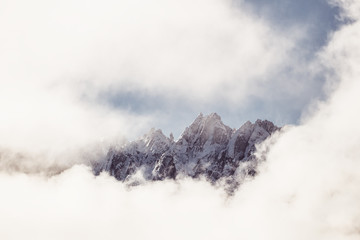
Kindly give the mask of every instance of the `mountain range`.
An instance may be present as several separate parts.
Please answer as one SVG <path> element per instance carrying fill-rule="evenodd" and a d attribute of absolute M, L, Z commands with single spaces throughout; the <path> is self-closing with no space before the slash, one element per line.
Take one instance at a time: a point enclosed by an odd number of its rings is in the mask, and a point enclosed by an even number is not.
<path fill-rule="evenodd" d="M 280 129 L 271 122 L 266 120 L 257 120 L 255 123 L 247 122 L 237 129 L 233 129 L 225 125 L 218 114 L 213 113 L 205 116 L 201 114 L 197 117 L 191 125 L 184 130 L 179 139 L 175 141 L 171 133 L 169 138 L 163 134 L 161 130 L 152 129 L 142 137 L 137 140 L 127 143 L 121 146 L 112 147 L 103 161 L 94 165 L 93 167 L 95 174 L 105 171 L 118 180 L 135 185 L 142 181 L 155 181 L 167 179 L 177 179 L 183 177 L 200 178 L 204 178 L 215 184 L 222 181 L 232 189 L 238 185 L 239 176 L 255 176 L 257 161 L 254 155 L 257 144 L 261 143 L 272 134 Z"/>

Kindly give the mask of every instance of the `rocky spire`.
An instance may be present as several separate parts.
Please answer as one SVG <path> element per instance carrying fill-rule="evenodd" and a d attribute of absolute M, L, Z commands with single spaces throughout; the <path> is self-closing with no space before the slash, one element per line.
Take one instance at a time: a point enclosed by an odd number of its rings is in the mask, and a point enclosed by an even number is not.
<path fill-rule="evenodd" d="M 225 125 L 222 121 L 220 116 L 216 113 L 212 113 L 204 117 L 201 113 L 190 126 L 185 129 L 178 142 L 179 145 L 187 145 L 201 149 L 206 143 L 213 144 L 225 144 L 232 132 L 232 129 Z"/>

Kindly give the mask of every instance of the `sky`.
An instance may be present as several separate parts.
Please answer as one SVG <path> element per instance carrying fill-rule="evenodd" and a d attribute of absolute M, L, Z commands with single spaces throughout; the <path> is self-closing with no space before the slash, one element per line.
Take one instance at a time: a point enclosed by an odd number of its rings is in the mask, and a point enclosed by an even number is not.
<path fill-rule="evenodd" d="M 39 0 L 33 3 L 3 1 L 1 13 L 3 37 L 1 38 L 2 64 L 3 99 L 4 105 L 11 101 L 13 111 L 20 114 L 15 119 L 24 118 L 38 122 L 29 111 L 27 116 L 23 108 L 33 111 L 48 112 L 62 123 L 68 122 L 70 117 L 82 121 L 81 117 L 95 119 L 99 117 L 96 127 L 112 119 L 100 120 L 111 114 L 119 114 L 119 122 L 129 122 L 126 127 L 120 123 L 118 127 L 112 126 L 113 132 L 133 139 L 145 133 L 152 127 L 162 129 L 167 135 L 173 132 L 176 139 L 198 114 L 217 112 L 226 124 L 233 128 L 239 128 L 246 120 L 267 119 L 280 126 L 300 123 L 305 111 L 314 101 L 327 98 L 324 90 L 325 74 L 317 59 L 317 54 L 326 44 L 329 36 L 342 23 L 338 19 L 339 9 L 323 0 L 309 1 L 290 1 L 286 0 L 266 1 L 221 1 L 211 0 L 210 4 L 200 0 L 195 3 L 187 1 L 181 4 L 160 0 L 152 2 L 106 1 L 103 5 L 96 1 L 54 2 L 45 3 Z M 25 96 L 27 105 L 22 103 L 19 96 Z M 84 116 L 92 111 L 99 116 Z M 89 111 L 85 111 L 83 105 L 87 106 Z M 63 107 L 64 111 L 54 111 Z M 136 131 L 130 122 L 137 126 Z M 110 126 L 117 123 L 105 123 Z M 15 121 L 9 117 L 8 122 Z M 53 108 L 54 114 L 48 109 Z"/>
<path fill-rule="evenodd" d="M 0 198 L 0 239 L 7 239 L 154 239 L 278 239 L 354 240 L 360 237 L 360 174 L 360 112 L 358 107 L 360 87 L 360 2 L 355 0 L 305 1 L 248 1 L 206 0 L 73 1 L 13 0 L 0 2 Z M 257 147 L 256 157 L 265 161 L 259 165 L 257 177 L 245 179 L 238 191 L 231 197 L 202 179 L 187 179 L 151 182 L 130 189 L 106 173 L 95 176 L 85 163 L 105 157 L 109 145 L 141 135 L 153 126 L 178 135 L 200 112 L 207 113 L 215 111 L 220 114 L 226 124 L 236 128 L 247 120 L 266 118 L 280 125 L 289 124 Z"/>
<path fill-rule="evenodd" d="M 308 75 L 310 66 L 305 66 L 304 74 L 293 73 L 292 65 L 278 75 L 261 76 L 271 87 L 258 84 L 257 88 L 265 88 L 258 91 L 265 91 L 266 97 L 255 94 L 250 94 L 236 102 L 228 102 L 220 96 L 215 95 L 196 104 L 184 97 L 174 97 L 169 99 L 166 94 L 134 91 L 117 92 L 107 98 L 115 107 L 124 108 L 136 113 L 147 114 L 154 112 L 162 115 L 161 119 L 152 127 L 160 128 L 167 133 L 174 132 L 175 136 L 179 136 L 185 127 L 191 123 L 200 112 L 207 113 L 216 112 L 220 114 L 227 125 L 236 128 L 240 127 L 247 120 L 254 121 L 258 119 L 268 119 L 281 126 L 287 124 L 296 124 L 300 122 L 303 111 L 316 99 L 324 99 L 324 88 L 325 79 L 322 73 L 313 77 Z M 256 0 L 254 1 L 233 1 L 235 6 L 239 5 L 244 6 L 255 16 L 268 22 L 271 28 L 281 32 L 301 30 L 307 32 L 296 40 L 296 53 L 303 64 L 316 58 L 316 53 L 328 42 L 328 36 L 342 24 L 337 17 L 340 10 L 335 6 L 331 6 L 324 0 L 318 0 L 294 1 L 284 0 L 268 1 Z M 298 80 L 306 85 L 296 93 L 288 91 L 287 87 L 297 87 Z M 279 77 L 288 78 L 280 81 L 275 80 Z M 271 92 L 264 90 L 267 88 L 272 88 Z M 255 64 L 247 68 L 256 68 Z M 236 81 L 241 82 L 241 78 Z M 202 87 L 206 88 L 206 83 Z"/>

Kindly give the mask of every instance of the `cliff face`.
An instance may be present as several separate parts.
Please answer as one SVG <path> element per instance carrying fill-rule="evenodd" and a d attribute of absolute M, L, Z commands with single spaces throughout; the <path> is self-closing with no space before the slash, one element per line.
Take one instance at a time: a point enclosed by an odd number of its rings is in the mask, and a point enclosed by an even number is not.
<path fill-rule="evenodd" d="M 186 176 L 195 178 L 200 177 L 204 177 L 214 183 L 221 179 L 230 179 L 236 175 L 236 172 L 241 171 L 253 176 L 256 172 L 251 164 L 240 164 L 243 163 L 250 163 L 255 160 L 253 154 L 256 148 L 256 144 L 260 143 L 273 133 L 279 129 L 272 122 L 265 120 L 257 120 L 255 123 L 247 122 L 238 129 L 232 129 L 223 124 L 219 115 L 214 113 L 206 116 L 200 114 L 190 126 L 188 126 L 178 140 L 174 141 L 172 137 L 168 138 L 159 130 L 152 129 L 151 131 L 136 141 L 131 142 L 117 149 L 113 149 L 109 151 L 107 158 L 104 162 L 97 166 L 96 172 L 106 171 L 120 181 L 126 181 L 132 178 L 134 174 L 140 172 L 144 180 L 161 180 L 169 178 L 174 179 L 181 176 Z"/>

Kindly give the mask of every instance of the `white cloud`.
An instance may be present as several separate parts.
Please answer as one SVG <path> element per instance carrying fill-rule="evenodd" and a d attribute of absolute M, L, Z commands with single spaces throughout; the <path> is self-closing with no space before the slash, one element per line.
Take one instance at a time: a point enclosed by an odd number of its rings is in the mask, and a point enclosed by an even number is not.
<path fill-rule="evenodd" d="M 77 166 L 49 179 L 23 174 L 0 174 L 0 190 L 2 194 L 0 209 L 0 239 L 22 239 L 26 237 L 41 239 L 75 239 L 79 238 L 94 239 L 102 238 L 111 239 L 125 238 L 138 239 L 152 238 L 161 239 L 301 239 L 359 239 L 360 211 L 359 170 L 360 115 L 357 105 L 359 101 L 360 51 L 359 39 L 360 25 L 356 11 L 358 4 L 353 1 L 340 1 L 355 21 L 334 33 L 328 45 L 319 56 L 321 62 L 331 68 L 334 73 L 328 82 L 338 82 L 328 101 L 318 104 L 317 109 L 301 126 L 288 128 L 271 147 L 266 162 L 255 180 L 245 183 L 233 199 L 225 199 L 223 193 L 200 181 L 185 180 L 179 183 L 161 182 L 140 186 L 129 191 L 120 183 L 105 175 L 95 178 L 85 167 Z M 72 93 L 68 91 L 74 84 L 55 80 L 47 81 L 52 74 L 58 78 L 61 71 L 46 71 L 37 78 L 37 74 L 31 76 L 30 71 L 15 72 L 10 67 L 3 73 L 10 77 L 17 76 L 13 81 L 2 82 L 9 90 L 0 90 L 2 100 L 19 101 L 12 104 L 0 103 L 1 108 L 22 110 L 19 106 L 33 106 L 40 117 L 45 117 L 41 110 L 50 109 L 50 119 L 66 119 L 63 113 L 59 118 L 44 99 L 49 99 L 46 94 L 56 94 L 51 97 L 62 113 L 70 111 L 75 118 L 67 121 L 69 125 L 81 126 L 80 131 L 75 127 L 74 132 L 84 131 L 82 136 L 89 136 L 86 131 L 93 128 L 95 124 L 122 118 L 104 118 L 101 111 L 110 111 L 106 107 L 91 104 L 85 112 L 77 87 Z M 48 125 L 49 120 L 34 117 L 30 126 L 41 126 L 38 121 Z M 26 136 L 23 131 L 36 132 L 37 128 L 31 129 L 24 127 L 21 132 L 14 128 L 15 136 Z M 51 136 L 44 134 L 44 143 L 54 141 Z M 11 89 L 19 83 L 23 86 L 18 93 Z M 31 118 L 31 114 L 18 111 L 18 115 Z M 17 119 L 1 114 L 2 119 L 9 118 L 8 123 Z M 69 139 L 66 130 L 58 139 Z M 95 116 L 95 121 L 86 122 L 87 116 Z M 31 84 L 25 80 L 24 75 L 31 77 Z M 102 87 L 103 82 L 89 81 Z M 11 146 L 19 147 L 14 139 Z M 47 91 L 54 88 L 52 84 L 58 84 L 54 91 Z M 55 11 L 61 11 L 62 2 Z M 176 9 L 186 6 L 178 3 Z M 167 83 L 158 82 L 162 88 Z M 2 136 L 1 143 L 7 143 Z M 13 126 L 22 126 L 16 122 Z M 1 57 L 1 64 L 6 62 Z"/>
<path fill-rule="evenodd" d="M 215 95 L 220 95 L 229 100 L 241 100 L 250 94 L 254 94 L 256 83 L 266 80 L 286 62 L 290 60 L 288 55 L 301 31 L 293 29 L 286 33 L 277 32 L 265 21 L 257 19 L 248 12 L 231 6 L 230 1 L 221 0 L 171 1 L 156 0 L 152 1 L 113 1 L 109 0 L 104 2 L 90 1 L 33 2 L 7 1 L 1 15 L 1 28 L 5 35 L 1 38 L 2 54 L 1 64 L 7 67 L 3 81 L 15 81 L 19 84 L 39 82 L 47 82 L 47 86 L 70 84 L 74 87 L 82 81 L 87 89 L 94 85 L 95 91 L 112 89 L 146 91 L 167 96 L 178 95 L 205 101 Z"/>
<path fill-rule="evenodd" d="M 249 205 L 253 206 L 252 200 L 256 199 L 256 207 L 265 214 L 265 218 L 254 218 L 252 223 L 264 224 L 270 219 L 278 219 L 270 224 L 269 238 L 287 239 L 291 237 L 293 239 L 357 239 L 360 234 L 359 229 L 360 209 L 358 205 L 360 194 L 358 187 L 360 180 L 358 170 L 360 166 L 360 152 L 359 148 L 360 136 L 360 114 L 357 104 L 360 100 L 359 94 L 360 88 L 359 79 L 360 46 L 357 40 L 360 32 L 360 24 L 357 15 L 353 23 L 343 27 L 333 35 L 328 45 L 320 55 L 323 62 L 335 72 L 329 82 L 338 82 L 328 101 L 318 104 L 318 110 L 300 126 L 291 128 L 283 134 L 271 148 L 267 158 L 267 163 L 256 180 L 246 186 L 239 194 L 246 197 Z M 347 1 L 345 5 L 346 10 L 353 13 L 353 8 L 358 7 L 356 2 Z M 295 236 L 290 235 L 296 232 Z"/>
<path fill-rule="evenodd" d="M 240 104 L 247 96 L 262 93 L 261 89 L 256 91 L 258 84 L 265 81 L 289 60 L 289 53 L 302 31 L 292 30 L 285 34 L 275 31 L 266 21 L 256 18 L 245 10 L 232 6 L 230 1 L 222 0 L 187 0 L 179 2 L 174 0 L 132 1 L 46 1 L 38 0 L 30 2 L 29 1 L 3 1 L 0 13 L 0 67 L 0 98 L 1 124 L 0 147 L 10 151 L 57 155 L 105 139 L 110 140 L 118 136 L 134 137 L 159 119 L 158 114 L 140 116 L 124 110 L 115 109 L 100 98 L 104 92 L 130 91 L 149 92 L 153 95 L 162 95 L 164 99 L 178 97 L 189 100 L 195 104 L 213 101 L 214 97 L 225 99 L 225 101 Z"/>

